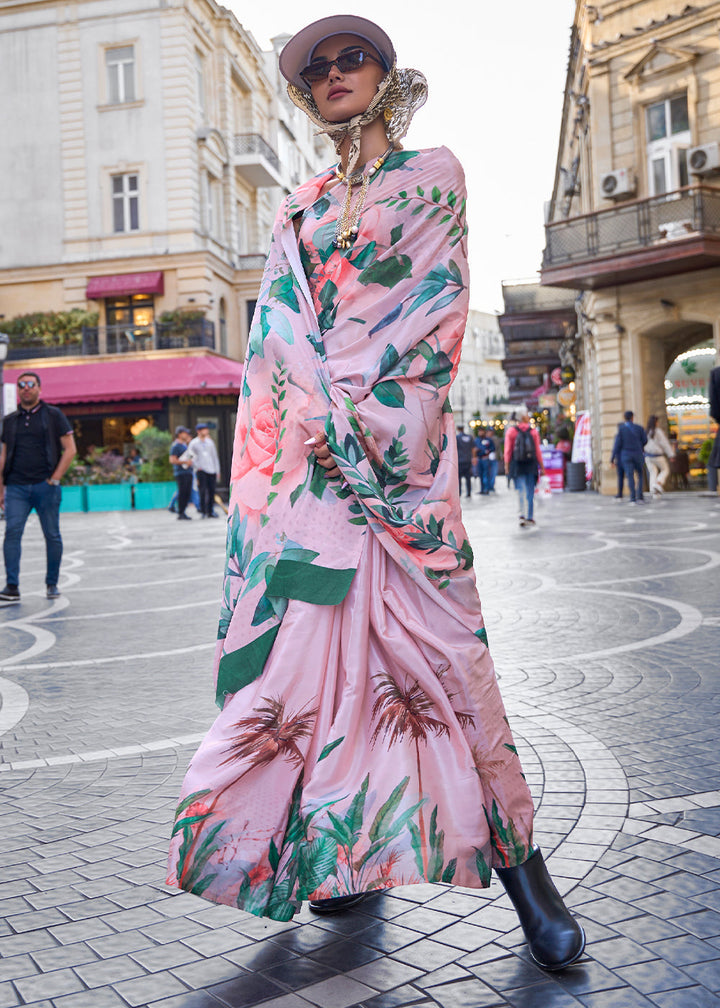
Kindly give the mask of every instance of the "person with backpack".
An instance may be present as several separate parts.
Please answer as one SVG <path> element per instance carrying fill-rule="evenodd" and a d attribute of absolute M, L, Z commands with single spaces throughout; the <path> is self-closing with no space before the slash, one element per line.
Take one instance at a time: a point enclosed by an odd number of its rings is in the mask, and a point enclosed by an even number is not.
<path fill-rule="evenodd" d="M 506 470 L 510 479 L 514 481 L 519 497 L 519 523 L 521 527 L 536 525 L 533 515 L 535 487 L 539 477 L 545 472 L 538 431 L 530 426 L 529 414 L 523 413 L 515 425 L 509 429 L 506 436 L 504 454 Z"/>

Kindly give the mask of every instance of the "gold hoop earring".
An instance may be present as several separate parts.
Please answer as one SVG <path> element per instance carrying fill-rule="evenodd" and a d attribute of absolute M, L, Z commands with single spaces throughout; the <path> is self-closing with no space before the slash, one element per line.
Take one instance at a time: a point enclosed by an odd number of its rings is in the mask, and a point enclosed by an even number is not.
<path fill-rule="evenodd" d="M 391 107 L 389 107 L 384 110 L 383 117 L 386 124 L 389 124 L 394 114 L 394 109 Z"/>

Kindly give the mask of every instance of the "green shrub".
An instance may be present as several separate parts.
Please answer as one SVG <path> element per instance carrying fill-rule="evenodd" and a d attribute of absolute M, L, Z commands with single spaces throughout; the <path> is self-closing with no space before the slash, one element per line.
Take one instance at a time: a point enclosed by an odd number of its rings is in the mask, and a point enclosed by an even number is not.
<path fill-rule="evenodd" d="M 163 482 L 173 480 L 172 467 L 169 461 L 169 450 L 172 443 L 172 437 L 169 432 L 150 426 L 135 436 L 135 440 L 143 460 L 140 470 L 140 477 L 143 482 Z"/>
<path fill-rule="evenodd" d="M 98 312 L 93 312 L 78 308 L 67 311 L 51 312 L 36 312 L 23 315 L 2 322 L 2 328 L 10 337 L 10 343 L 44 345 L 48 346 L 79 342 L 82 338 L 82 327 L 97 327 L 99 317 Z"/>
<path fill-rule="evenodd" d="M 698 450 L 697 455 L 698 463 L 705 469 L 707 466 L 714 442 L 712 438 L 708 438 L 703 441 Z"/>

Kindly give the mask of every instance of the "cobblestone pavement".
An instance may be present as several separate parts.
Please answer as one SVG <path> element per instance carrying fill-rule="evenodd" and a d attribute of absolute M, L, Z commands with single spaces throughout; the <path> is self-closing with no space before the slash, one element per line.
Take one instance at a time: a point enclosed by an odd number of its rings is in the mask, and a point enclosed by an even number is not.
<path fill-rule="evenodd" d="M 516 527 L 514 501 L 502 488 L 496 497 L 471 499 L 466 510 L 491 644 L 516 737 L 538 808 L 538 836 L 559 886 L 580 916 L 590 939 L 584 960 L 558 976 L 534 968 L 499 883 L 482 892 L 427 885 L 398 888 L 336 918 L 317 919 L 306 911 L 291 924 L 279 924 L 169 890 L 163 882 L 169 824 L 185 766 L 214 714 L 210 674 L 224 546 L 223 521 L 178 524 L 165 512 L 63 516 L 66 550 L 59 601 L 44 599 L 42 539 L 33 517 L 24 537 L 22 604 L 0 607 L 0 784 L 3 808 L 0 841 L 0 1007 L 28 1004 L 44 1008 L 224 1008 L 392 1008 L 396 1006 L 555 1008 L 699 1008 L 720 1004 L 720 781 L 719 750 L 720 505 L 717 499 L 677 495 L 640 509 L 583 493 L 559 496 L 542 506 L 536 530 Z"/>

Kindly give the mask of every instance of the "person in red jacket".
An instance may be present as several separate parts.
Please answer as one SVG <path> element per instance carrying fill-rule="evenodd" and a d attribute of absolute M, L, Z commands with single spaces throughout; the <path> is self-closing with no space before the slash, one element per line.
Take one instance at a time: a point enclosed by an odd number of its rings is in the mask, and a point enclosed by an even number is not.
<path fill-rule="evenodd" d="M 528 413 L 523 413 L 515 426 L 511 427 L 506 435 L 504 453 L 506 471 L 518 490 L 519 498 L 519 522 L 521 527 L 536 525 L 533 514 L 535 487 L 539 476 L 545 472 L 538 431 L 531 427 Z"/>

